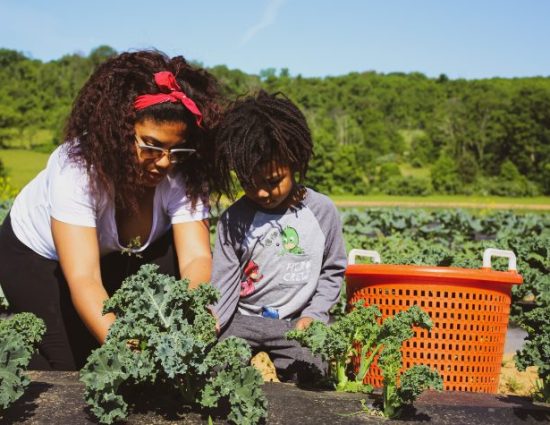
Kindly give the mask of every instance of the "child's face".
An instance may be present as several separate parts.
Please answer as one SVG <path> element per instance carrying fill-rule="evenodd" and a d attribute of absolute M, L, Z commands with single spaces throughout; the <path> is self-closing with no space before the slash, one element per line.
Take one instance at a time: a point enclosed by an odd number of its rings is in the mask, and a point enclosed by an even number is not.
<path fill-rule="evenodd" d="M 291 199 L 289 195 L 292 193 L 295 184 L 292 169 L 287 165 L 283 165 L 275 163 L 271 163 L 261 168 L 259 173 L 255 177 L 251 186 L 244 187 L 245 195 L 252 201 L 261 207 L 267 209 L 274 209 L 278 207 L 282 207 L 289 206 Z"/>

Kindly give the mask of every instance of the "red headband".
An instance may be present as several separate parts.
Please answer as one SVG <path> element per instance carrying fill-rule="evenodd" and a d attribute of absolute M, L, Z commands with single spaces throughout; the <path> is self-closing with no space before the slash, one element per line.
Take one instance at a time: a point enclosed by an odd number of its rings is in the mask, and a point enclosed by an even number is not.
<path fill-rule="evenodd" d="M 201 128 L 202 114 L 193 100 L 186 96 L 182 91 L 173 74 L 168 71 L 163 71 L 154 74 L 154 78 L 157 85 L 162 93 L 141 95 L 136 98 L 134 102 L 134 108 L 138 111 L 152 105 L 168 102 L 174 103 L 181 102 L 196 118 L 196 123 Z"/>

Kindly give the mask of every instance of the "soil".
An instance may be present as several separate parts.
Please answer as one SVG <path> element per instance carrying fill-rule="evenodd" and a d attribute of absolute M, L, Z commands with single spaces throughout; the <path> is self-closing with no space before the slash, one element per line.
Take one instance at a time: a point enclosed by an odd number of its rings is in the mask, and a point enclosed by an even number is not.
<path fill-rule="evenodd" d="M 381 400 L 379 394 L 354 394 L 298 388 L 295 384 L 267 383 L 262 387 L 269 404 L 268 415 L 264 424 L 273 425 L 326 425 L 392 424 L 415 425 L 435 424 L 440 425 L 536 425 L 550 422 L 550 405 L 532 402 L 524 397 L 450 391 L 440 392 L 426 391 L 416 401 L 414 405 L 405 409 L 401 420 L 389 420 L 368 414 L 363 407 L 378 407 Z M 98 423 L 83 400 L 84 384 L 78 381 L 78 372 L 41 372 L 33 371 L 29 373 L 32 382 L 24 395 L 5 411 L 0 411 L 0 425 L 22 424 L 31 425 L 56 424 L 86 425 Z M 181 400 L 172 394 L 160 392 L 154 394 L 140 392 L 135 394 L 126 424 L 149 424 L 154 425 L 177 424 L 200 425 L 208 422 L 208 412 L 201 412 L 181 405 Z M 215 425 L 227 424 L 221 411 L 215 411 L 210 414 Z"/>

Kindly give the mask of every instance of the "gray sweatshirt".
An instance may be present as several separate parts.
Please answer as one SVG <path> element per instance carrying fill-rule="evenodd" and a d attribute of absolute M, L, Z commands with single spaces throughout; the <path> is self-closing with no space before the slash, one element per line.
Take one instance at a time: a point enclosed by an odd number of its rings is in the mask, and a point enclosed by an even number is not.
<path fill-rule="evenodd" d="M 308 188 L 305 197 L 299 204 L 284 211 L 263 210 L 244 196 L 223 213 L 219 221 L 213 259 L 212 284 L 221 291 L 221 298 L 213 308 L 222 329 L 236 311 L 245 315 L 253 315 L 288 320 L 300 317 L 309 317 L 326 323 L 329 318 L 328 312 L 338 299 L 346 264 L 346 255 L 342 233 L 342 226 L 337 209 L 329 198 Z"/>

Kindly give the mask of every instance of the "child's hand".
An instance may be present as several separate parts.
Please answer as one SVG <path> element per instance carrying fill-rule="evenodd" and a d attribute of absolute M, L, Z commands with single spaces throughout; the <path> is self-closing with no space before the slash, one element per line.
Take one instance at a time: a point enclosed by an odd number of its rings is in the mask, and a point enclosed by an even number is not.
<path fill-rule="evenodd" d="M 297 331 L 298 330 L 304 330 L 310 326 L 310 325 L 313 321 L 313 319 L 309 317 L 301 317 L 297 322 L 295 327 Z"/>

